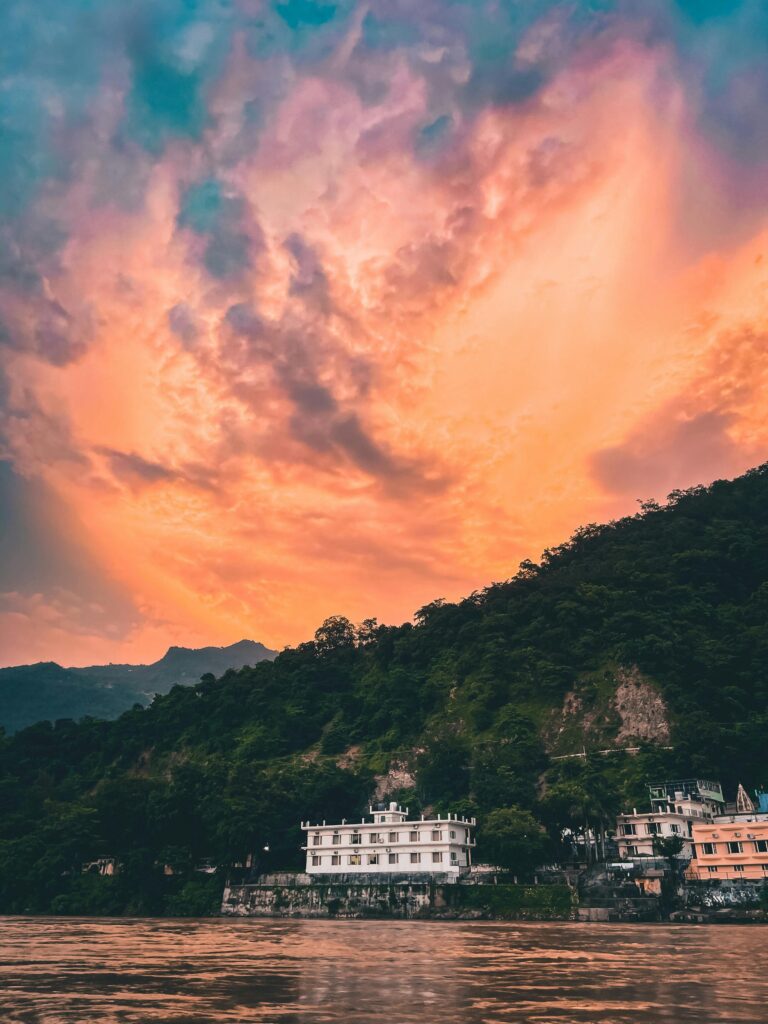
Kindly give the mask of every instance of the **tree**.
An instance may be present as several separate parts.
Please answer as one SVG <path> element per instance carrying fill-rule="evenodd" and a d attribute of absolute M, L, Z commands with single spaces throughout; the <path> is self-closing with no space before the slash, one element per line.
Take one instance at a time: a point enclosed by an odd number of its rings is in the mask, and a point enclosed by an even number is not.
<path fill-rule="evenodd" d="M 559 767 L 557 776 L 551 781 L 541 802 L 549 824 L 561 832 L 569 828 L 574 834 L 583 834 L 587 862 L 604 858 L 606 830 L 618 811 L 620 802 L 618 790 L 607 768 L 605 759 L 597 757 L 578 763 L 570 761 Z"/>
<path fill-rule="evenodd" d="M 375 643 L 381 628 L 376 618 L 365 618 L 359 625 L 357 629 L 356 639 L 359 646 L 365 646 Z"/>
<path fill-rule="evenodd" d="M 331 616 L 325 620 L 315 633 L 315 645 L 319 654 L 345 648 L 350 648 L 354 647 L 356 636 L 354 627 L 348 618 L 342 616 Z"/>
<path fill-rule="evenodd" d="M 685 841 L 683 837 L 679 835 L 666 836 L 660 835 L 656 835 L 653 839 L 653 850 L 655 855 L 666 859 L 669 865 L 671 873 L 675 875 L 679 866 L 679 856 L 685 848 Z"/>
<path fill-rule="evenodd" d="M 457 728 L 450 726 L 443 726 L 428 736 L 423 749 L 416 759 L 416 777 L 419 796 L 427 802 L 436 800 L 451 801 L 467 795 L 469 782 L 469 764 L 470 750 L 468 740 Z"/>
<path fill-rule="evenodd" d="M 512 870 L 517 874 L 524 875 L 528 874 L 544 859 L 549 847 L 548 837 L 542 825 L 531 813 L 517 806 L 495 809 L 485 818 L 479 833 L 478 841 L 484 857 L 495 865 Z"/>

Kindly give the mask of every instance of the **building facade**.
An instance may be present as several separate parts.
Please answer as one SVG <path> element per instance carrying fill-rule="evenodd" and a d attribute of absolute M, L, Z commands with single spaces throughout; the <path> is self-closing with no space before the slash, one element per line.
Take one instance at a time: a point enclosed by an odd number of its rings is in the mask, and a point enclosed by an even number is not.
<path fill-rule="evenodd" d="M 371 821 L 364 819 L 360 823 L 320 824 L 302 822 L 301 826 L 306 835 L 306 844 L 301 847 L 306 853 L 306 872 L 311 875 L 384 874 L 408 874 L 421 873 L 459 875 L 468 871 L 471 864 L 471 851 L 475 844 L 472 833 L 477 820 L 450 814 L 433 818 L 409 819 L 408 812 L 395 803 L 370 808 Z"/>
<path fill-rule="evenodd" d="M 768 812 L 753 811 L 747 813 L 717 816 L 712 821 L 695 823 L 693 827 L 694 855 L 687 870 L 689 879 L 704 881 L 727 880 L 737 881 L 760 880 L 768 879 Z"/>
<path fill-rule="evenodd" d="M 688 779 L 654 784 L 649 787 L 651 811 L 638 813 L 637 809 L 617 816 L 616 837 L 619 857 L 624 860 L 640 857 L 654 856 L 654 840 L 661 837 L 666 838 L 678 837 L 684 841 L 680 859 L 691 859 L 693 852 L 693 832 L 696 822 L 709 821 L 724 810 L 725 804 L 721 785 L 716 782 L 700 779 Z"/>

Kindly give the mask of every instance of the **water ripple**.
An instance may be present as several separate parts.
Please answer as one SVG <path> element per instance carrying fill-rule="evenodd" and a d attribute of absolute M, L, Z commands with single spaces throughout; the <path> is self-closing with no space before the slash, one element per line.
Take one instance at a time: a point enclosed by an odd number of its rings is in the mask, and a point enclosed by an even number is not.
<path fill-rule="evenodd" d="M 720 926 L 712 927 L 536 924 L 247 920 L 181 920 L 0 918 L 0 1020 L 5 1024 L 353 1024 L 388 1021 L 394 1024 L 589 1024 L 765 1024 L 768 1020 L 768 952 L 761 927 Z"/>

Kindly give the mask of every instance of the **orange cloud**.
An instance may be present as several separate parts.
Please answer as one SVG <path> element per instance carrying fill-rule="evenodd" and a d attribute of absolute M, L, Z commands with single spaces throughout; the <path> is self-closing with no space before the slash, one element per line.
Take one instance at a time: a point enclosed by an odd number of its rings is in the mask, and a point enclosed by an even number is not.
<path fill-rule="evenodd" d="M 234 99 L 261 66 L 238 44 L 211 103 L 216 116 L 204 147 L 176 141 L 149 170 L 142 210 L 94 203 L 94 181 L 84 173 L 58 209 L 70 233 L 46 284 L 52 310 L 76 305 L 89 337 L 82 350 L 45 363 L 31 350 L 15 352 L 5 365 L 12 393 L 5 422 L 6 454 L 21 473 L 40 476 L 87 527 L 89 554 L 131 598 L 138 615 L 115 634 L 66 631 L 69 598 L 7 598 L 0 623 L 39 623 L 27 656 L 83 663 L 109 647 L 111 660 L 152 660 L 167 643 L 225 643 L 247 634 L 273 646 L 301 641 L 330 613 L 398 622 L 435 596 L 455 597 L 514 572 L 519 560 L 563 539 L 577 524 L 630 510 L 635 499 L 745 468 L 765 451 L 764 252 L 767 227 L 704 254 L 686 237 L 683 188 L 693 129 L 684 91 L 672 73 L 667 52 L 619 40 L 600 50 L 585 43 L 531 99 L 512 105 L 490 104 L 475 117 L 456 105 L 443 112 L 451 137 L 420 151 L 423 125 L 435 122 L 428 85 L 404 57 L 387 57 L 387 93 L 365 104 L 356 85 L 333 70 L 351 56 L 357 24 L 324 73 L 297 75 L 285 85 L 257 147 L 240 150 L 243 112 Z M 527 39 L 527 59 L 551 43 L 541 33 Z M 179 209 L 190 194 L 197 204 L 182 218 Z"/>

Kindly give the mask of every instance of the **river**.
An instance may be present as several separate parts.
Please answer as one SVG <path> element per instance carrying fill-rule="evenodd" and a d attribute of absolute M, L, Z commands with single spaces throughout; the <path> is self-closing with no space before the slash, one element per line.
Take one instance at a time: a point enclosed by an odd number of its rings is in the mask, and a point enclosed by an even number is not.
<path fill-rule="evenodd" d="M 673 1022 L 768 1022 L 768 932 L 759 926 L 667 926 L 529 923 L 258 920 L 197 920 L 0 918 L 0 1022 L 8 1024 L 211 1024 L 230 1022 L 269 1024 L 361 1024 L 374 1021 L 395 1024 L 467 1024 L 521 1022 L 540 1024 L 609 1024 Z"/>

